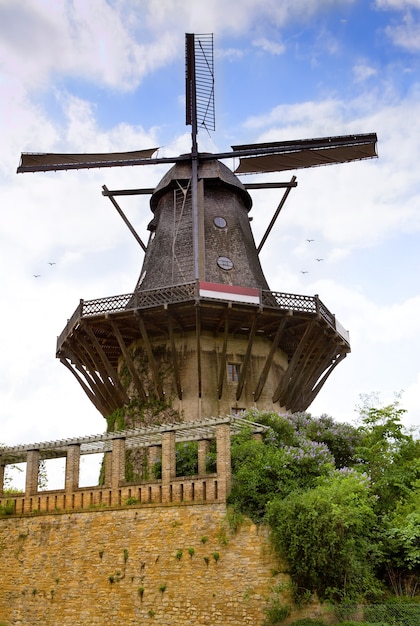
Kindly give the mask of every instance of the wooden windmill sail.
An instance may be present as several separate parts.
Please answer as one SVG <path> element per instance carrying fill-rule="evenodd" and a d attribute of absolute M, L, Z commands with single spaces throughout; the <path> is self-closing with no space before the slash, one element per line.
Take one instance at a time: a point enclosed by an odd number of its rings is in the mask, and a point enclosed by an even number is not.
<path fill-rule="evenodd" d="M 197 140 L 199 129 L 215 130 L 213 36 L 186 34 L 186 123 L 191 126 L 191 150 L 189 154 L 162 158 L 155 156 L 156 148 L 132 152 L 83 154 L 22 154 L 18 172 L 160 164 L 166 163 L 173 166 L 155 189 L 104 190 L 145 250 L 143 266 L 134 293 L 93 301 L 82 301 L 57 340 L 57 356 L 72 372 L 98 410 L 106 417 L 136 399 L 145 407 L 153 400 L 187 419 L 241 410 L 254 406 L 265 409 L 281 407 L 293 411 L 306 409 L 335 367 L 350 350 L 348 335 L 319 299 L 270 291 L 259 263 L 259 254 L 290 191 L 297 184 L 294 175 L 290 182 L 243 184 L 237 176 L 243 174 L 286 171 L 376 157 L 376 133 L 232 146 L 231 150 L 215 154 L 200 153 Z M 286 189 L 259 246 L 255 246 L 247 215 L 252 203 L 248 189 L 273 186 Z M 115 198 L 119 195 L 151 193 L 151 208 L 154 216 L 149 226 L 151 233 L 148 244 L 144 244 L 124 215 Z M 234 173 L 220 161 L 239 158 L 239 163 Z"/>

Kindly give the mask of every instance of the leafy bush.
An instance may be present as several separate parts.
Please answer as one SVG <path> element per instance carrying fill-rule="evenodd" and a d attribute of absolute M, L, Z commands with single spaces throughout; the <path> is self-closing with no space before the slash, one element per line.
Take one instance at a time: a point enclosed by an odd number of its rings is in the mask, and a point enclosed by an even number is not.
<path fill-rule="evenodd" d="M 15 513 L 15 505 L 14 501 L 10 500 L 6 500 L 4 504 L 0 506 L 0 515 L 11 515 Z"/>
<path fill-rule="evenodd" d="M 337 470 L 334 475 L 323 481 L 315 488 L 302 492 L 291 493 L 285 499 L 275 498 L 269 503 L 267 509 L 267 519 L 270 525 L 274 544 L 279 554 L 287 559 L 298 596 L 305 590 L 316 591 L 321 599 L 329 598 L 336 601 L 360 599 L 377 595 L 380 591 L 380 586 L 374 575 L 376 531 L 376 519 L 372 509 L 371 497 L 367 482 L 361 477 L 352 472 L 343 473 Z"/>

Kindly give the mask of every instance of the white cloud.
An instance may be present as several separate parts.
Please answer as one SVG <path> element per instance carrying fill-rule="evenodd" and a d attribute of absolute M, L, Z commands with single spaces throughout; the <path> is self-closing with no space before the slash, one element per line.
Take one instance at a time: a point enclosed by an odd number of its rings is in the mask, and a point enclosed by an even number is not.
<path fill-rule="evenodd" d="M 401 24 L 394 26 L 388 26 L 386 29 L 386 33 L 394 45 L 399 46 L 413 53 L 420 51 L 420 23 L 418 19 L 417 20 L 410 14 L 406 14 Z"/>
<path fill-rule="evenodd" d="M 358 63 L 360 64 L 355 65 L 353 69 L 353 73 L 357 82 L 361 82 L 365 81 L 373 76 L 377 75 L 377 70 L 371 66 L 367 64 L 363 63 Z"/>
<path fill-rule="evenodd" d="M 259 38 L 252 42 L 254 47 L 260 48 L 264 51 L 270 54 L 275 55 L 280 55 L 284 53 L 285 47 L 283 43 L 275 41 L 270 40 L 266 38 Z"/>

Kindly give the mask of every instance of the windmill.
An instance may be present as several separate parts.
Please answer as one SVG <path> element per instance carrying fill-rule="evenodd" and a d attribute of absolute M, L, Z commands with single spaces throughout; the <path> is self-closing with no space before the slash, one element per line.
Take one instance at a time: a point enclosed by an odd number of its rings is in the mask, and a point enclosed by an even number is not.
<path fill-rule="evenodd" d="M 140 403 L 142 422 L 187 420 L 230 412 L 239 413 L 248 408 L 303 410 L 311 403 L 335 367 L 350 351 L 348 334 L 318 298 L 270 291 L 260 265 L 259 254 L 292 188 L 297 185 L 295 176 L 288 182 L 242 184 L 238 175 L 287 171 L 376 157 L 376 133 L 232 146 L 228 152 L 209 154 L 198 151 L 198 129 L 215 130 L 213 35 L 186 34 L 186 124 L 191 126 L 191 153 L 172 157 L 156 157 L 156 147 L 133 152 L 82 154 L 22 154 L 17 173 L 59 170 L 166 164 L 173 166 L 155 189 L 104 190 L 145 252 L 143 267 L 133 293 L 90 301 L 81 301 L 57 341 L 57 357 L 72 371 L 92 402 L 106 418 L 124 407 L 126 422 L 139 420 L 129 408 Z M 248 216 L 252 203 L 248 190 L 273 187 L 286 189 L 258 246 L 254 242 Z M 116 196 L 151 193 L 151 208 L 154 216 L 148 227 L 151 233 L 146 246 L 118 205 Z M 221 162 L 230 159 L 240 159 L 234 173 Z"/>

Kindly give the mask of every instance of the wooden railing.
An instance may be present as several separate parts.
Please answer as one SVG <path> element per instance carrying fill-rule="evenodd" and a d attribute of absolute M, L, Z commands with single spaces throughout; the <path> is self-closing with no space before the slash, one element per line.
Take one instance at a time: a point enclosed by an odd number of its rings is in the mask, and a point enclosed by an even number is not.
<path fill-rule="evenodd" d="M 82 318 L 131 310 L 150 308 L 166 304 L 186 302 L 199 299 L 206 300 L 210 298 L 199 296 L 198 281 L 158 289 L 146 291 L 137 291 L 133 293 L 119 295 L 93 300 L 82 300 L 69 320 L 57 340 L 57 351 L 59 350 L 67 337 L 77 325 Z M 347 341 L 349 341 L 349 334 L 341 325 L 336 322 L 335 317 L 322 302 L 318 296 L 309 296 L 262 290 L 261 295 L 261 303 L 264 307 L 303 313 L 318 314 Z M 224 300 L 222 295 L 218 300 Z"/>

